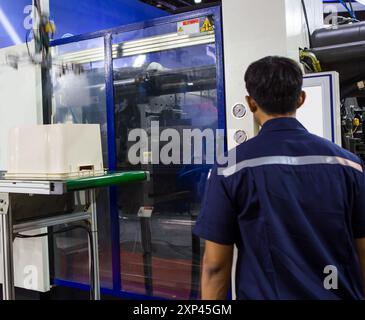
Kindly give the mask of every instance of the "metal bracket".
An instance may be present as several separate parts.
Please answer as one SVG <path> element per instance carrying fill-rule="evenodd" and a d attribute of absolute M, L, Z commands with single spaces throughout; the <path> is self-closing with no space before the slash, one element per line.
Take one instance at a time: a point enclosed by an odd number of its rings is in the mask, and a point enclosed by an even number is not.
<path fill-rule="evenodd" d="M 0 215 L 4 215 L 8 214 L 9 206 L 9 194 L 7 193 L 0 193 Z"/>
<path fill-rule="evenodd" d="M 145 174 L 146 172 L 146 181 L 148 181 L 148 183 L 151 179 L 151 175 L 150 171 L 146 171 Z"/>
<path fill-rule="evenodd" d="M 141 208 L 140 206 L 139 212 L 138 210 L 137 216 L 141 218 L 151 218 L 154 207 L 152 207 L 142 206 Z"/>

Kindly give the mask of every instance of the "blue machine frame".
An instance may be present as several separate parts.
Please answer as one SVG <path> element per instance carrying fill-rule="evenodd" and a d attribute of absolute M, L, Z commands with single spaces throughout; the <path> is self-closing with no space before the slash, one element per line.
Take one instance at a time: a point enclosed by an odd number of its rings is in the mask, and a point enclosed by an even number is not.
<path fill-rule="evenodd" d="M 115 170 L 117 166 L 115 135 L 115 122 L 113 74 L 112 39 L 113 35 L 157 26 L 165 24 L 174 23 L 184 20 L 192 19 L 203 16 L 213 15 L 215 20 L 215 38 L 217 61 L 217 91 L 218 113 L 218 128 L 225 130 L 225 150 L 227 149 L 226 140 L 225 88 L 224 73 L 223 44 L 223 37 L 221 7 L 218 6 L 172 16 L 159 18 L 140 23 L 132 24 L 92 33 L 55 40 L 50 43 L 52 47 L 98 38 L 104 38 L 105 52 L 105 70 L 107 121 L 108 143 L 108 166 L 111 171 Z M 121 280 L 121 271 L 119 232 L 119 220 L 116 200 L 117 194 L 116 188 L 110 188 L 110 208 L 112 252 L 112 263 L 113 289 L 102 288 L 101 292 L 105 294 L 120 297 L 134 299 L 157 299 L 154 297 L 131 293 L 123 291 Z M 77 283 L 56 279 L 55 284 L 76 288 L 83 290 L 88 290 L 90 286 Z"/>

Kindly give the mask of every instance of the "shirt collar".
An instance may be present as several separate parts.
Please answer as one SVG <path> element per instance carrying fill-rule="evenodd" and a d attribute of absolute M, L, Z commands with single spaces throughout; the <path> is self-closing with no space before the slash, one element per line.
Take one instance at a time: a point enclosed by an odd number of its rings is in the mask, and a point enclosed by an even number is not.
<path fill-rule="evenodd" d="M 287 118 L 277 118 L 269 120 L 265 122 L 260 132 L 261 133 L 263 133 L 273 131 L 279 131 L 296 130 L 307 131 L 305 128 L 297 119 L 289 117 L 285 117 Z"/>

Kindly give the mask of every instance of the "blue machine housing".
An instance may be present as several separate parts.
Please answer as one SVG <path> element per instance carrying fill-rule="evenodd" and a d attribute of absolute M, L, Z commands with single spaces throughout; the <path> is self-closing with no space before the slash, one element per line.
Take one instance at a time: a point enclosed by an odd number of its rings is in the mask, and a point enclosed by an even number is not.
<path fill-rule="evenodd" d="M 221 7 L 214 7 L 187 13 L 155 19 L 141 23 L 132 24 L 97 32 L 56 40 L 51 43 L 52 47 L 60 46 L 68 44 L 77 43 L 81 41 L 99 38 L 104 38 L 105 54 L 105 70 L 106 112 L 108 151 L 107 157 L 109 170 L 117 170 L 116 130 L 114 87 L 113 60 L 113 37 L 124 33 L 160 26 L 171 24 L 177 24 L 178 22 L 205 16 L 214 16 L 215 30 L 216 68 L 217 72 L 216 79 L 218 122 L 218 128 L 226 131 L 225 98 L 223 52 L 223 48 L 221 12 Z M 112 252 L 112 272 L 113 284 L 112 288 L 102 288 L 102 293 L 119 297 L 134 299 L 155 299 L 160 297 L 136 294 L 138 293 L 126 292 L 122 287 L 121 275 L 120 238 L 119 219 L 117 203 L 117 188 L 109 188 L 110 223 Z M 90 288 L 87 285 L 58 279 L 54 279 L 55 284 L 87 290 Z M 197 298 L 196 293 L 189 296 L 194 299 Z M 224 137 L 224 147 L 226 150 L 226 137 Z"/>

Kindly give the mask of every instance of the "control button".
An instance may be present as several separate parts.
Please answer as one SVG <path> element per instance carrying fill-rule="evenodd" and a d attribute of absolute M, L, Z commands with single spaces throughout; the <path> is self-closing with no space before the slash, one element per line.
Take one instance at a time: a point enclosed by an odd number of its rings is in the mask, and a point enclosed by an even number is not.
<path fill-rule="evenodd" d="M 248 137 L 245 131 L 241 130 L 238 130 L 234 135 L 234 139 L 237 144 L 241 144 L 247 141 Z"/>
<path fill-rule="evenodd" d="M 237 103 L 237 104 L 233 106 L 233 110 L 232 110 L 234 117 L 235 117 L 239 119 L 243 118 L 246 114 L 247 113 L 247 109 L 245 105 L 241 103 Z"/>

